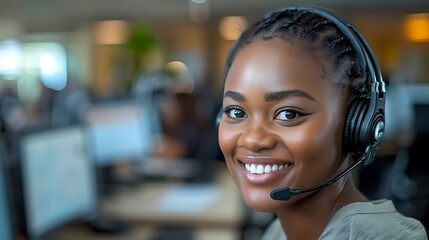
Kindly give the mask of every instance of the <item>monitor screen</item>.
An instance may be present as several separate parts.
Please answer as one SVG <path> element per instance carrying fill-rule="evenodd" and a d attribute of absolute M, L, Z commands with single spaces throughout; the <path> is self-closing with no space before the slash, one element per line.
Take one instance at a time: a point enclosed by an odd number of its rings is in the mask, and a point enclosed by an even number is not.
<path fill-rule="evenodd" d="M 6 176 L 5 161 L 6 161 L 5 156 L 5 150 L 2 142 L 0 142 L 0 239 L 13 239 L 11 215 L 10 210 L 9 212 L 10 206 L 10 201 L 8 188 Z"/>
<path fill-rule="evenodd" d="M 59 227 L 72 221 L 88 216 L 96 211 L 97 205 L 97 194 L 95 186 L 96 180 L 93 165 L 88 157 L 85 139 L 84 131 L 82 127 L 77 125 L 40 129 L 22 134 L 19 144 L 20 148 L 22 169 L 22 179 L 24 199 L 26 231 L 29 238 L 38 238 L 47 234 Z"/>
<path fill-rule="evenodd" d="M 132 100 L 107 100 L 93 104 L 88 110 L 85 119 L 88 140 L 92 157 L 98 166 L 109 166 L 121 161 L 141 161 L 151 152 L 153 145 L 153 141 L 156 130 L 155 129 L 156 118 L 155 113 L 151 113 L 149 107 Z"/>

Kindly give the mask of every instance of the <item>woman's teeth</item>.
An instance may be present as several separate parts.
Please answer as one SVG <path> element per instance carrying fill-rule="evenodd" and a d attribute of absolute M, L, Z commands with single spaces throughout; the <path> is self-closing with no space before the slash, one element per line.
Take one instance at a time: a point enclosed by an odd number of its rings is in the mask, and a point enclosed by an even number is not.
<path fill-rule="evenodd" d="M 245 163 L 245 169 L 249 172 L 253 174 L 262 174 L 266 173 L 275 172 L 282 170 L 291 166 L 293 164 L 284 164 L 280 165 L 276 164 L 271 165 L 253 164 L 251 164 Z"/>

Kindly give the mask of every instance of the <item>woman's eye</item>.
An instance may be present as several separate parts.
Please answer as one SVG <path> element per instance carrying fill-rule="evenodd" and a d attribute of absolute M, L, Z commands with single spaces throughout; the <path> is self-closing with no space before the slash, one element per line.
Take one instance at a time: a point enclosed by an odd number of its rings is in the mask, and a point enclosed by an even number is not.
<path fill-rule="evenodd" d="M 237 108 L 227 108 L 226 110 L 225 108 L 225 113 L 226 113 L 228 117 L 233 119 L 242 118 L 246 117 L 246 113 L 243 111 Z"/>
<path fill-rule="evenodd" d="M 277 120 L 286 121 L 290 121 L 302 115 L 297 112 L 292 110 L 284 110 L 280 112 L 275 116 L 276 121 Z"/>

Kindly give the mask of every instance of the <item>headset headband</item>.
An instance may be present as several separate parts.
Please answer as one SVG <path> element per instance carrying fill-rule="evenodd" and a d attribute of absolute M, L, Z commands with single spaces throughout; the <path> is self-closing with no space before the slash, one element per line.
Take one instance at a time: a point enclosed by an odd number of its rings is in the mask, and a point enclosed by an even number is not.
<path fill-rule="evenodd" d="M 377 88 L 381 92 L 385 92 L 385 88 L 384 83 L 381 72 L 378 65 L 372 50 L 369 45 L 361 34 L 353 24 L 343 18 L 339 16 L 331 10 L 319 7 L 307 6 L 290 6 L 279 9 L 275 12 L 290 10 L 291 11 L 306 11 L 315 14 L 328 20 L 335 24 L 341 32 L 345 35 L 352 45 L 357 55 L 359 62 L 359 66 L 361 70 L 368 69 L 370 76 L 372 83 L 378 82 Z M 269 13 L 266 17 L 270 15 L 273 13 Z"/>

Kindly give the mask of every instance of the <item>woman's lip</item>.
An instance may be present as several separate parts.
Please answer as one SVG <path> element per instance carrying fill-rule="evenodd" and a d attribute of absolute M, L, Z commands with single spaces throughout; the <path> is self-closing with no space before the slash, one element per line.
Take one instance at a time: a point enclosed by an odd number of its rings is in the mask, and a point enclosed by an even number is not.
<path fill-rule="evenodd" d="M 267 164 L 271 165 L 276 164 L 280 165 L 287 164 L 293 164 L 293 162 L 281 159 L 271 158 L 273 157 L 257 156 L 245 156 L 241 157 L 238 157 L 237 160 L 242 163 L 253 164 L 258 164 L 267 165 Z"/>
<path fill-rule="evenodd" d="M 283 179 L 287 173 L 288 174 L 290 172 L 294 165 L 292 164 L 288 164 L 282 165 L 281 169 L 277 169 L 276 171 L 270 171 L 266 169 L 262 171 L 260 170 L 261 166 L 265 168 L 268 166 L 275 166 L 266 163 L 264 164 L 254 164 L 253 169 L 249 170 L 249 166 L 248 165 L 247 167 L 245 163 L 240 162 L 241 169 L 243 172 L 244 177 L 249 183 L 261 185 L 259 184 L 267 184 L 270 182 Z"/>

